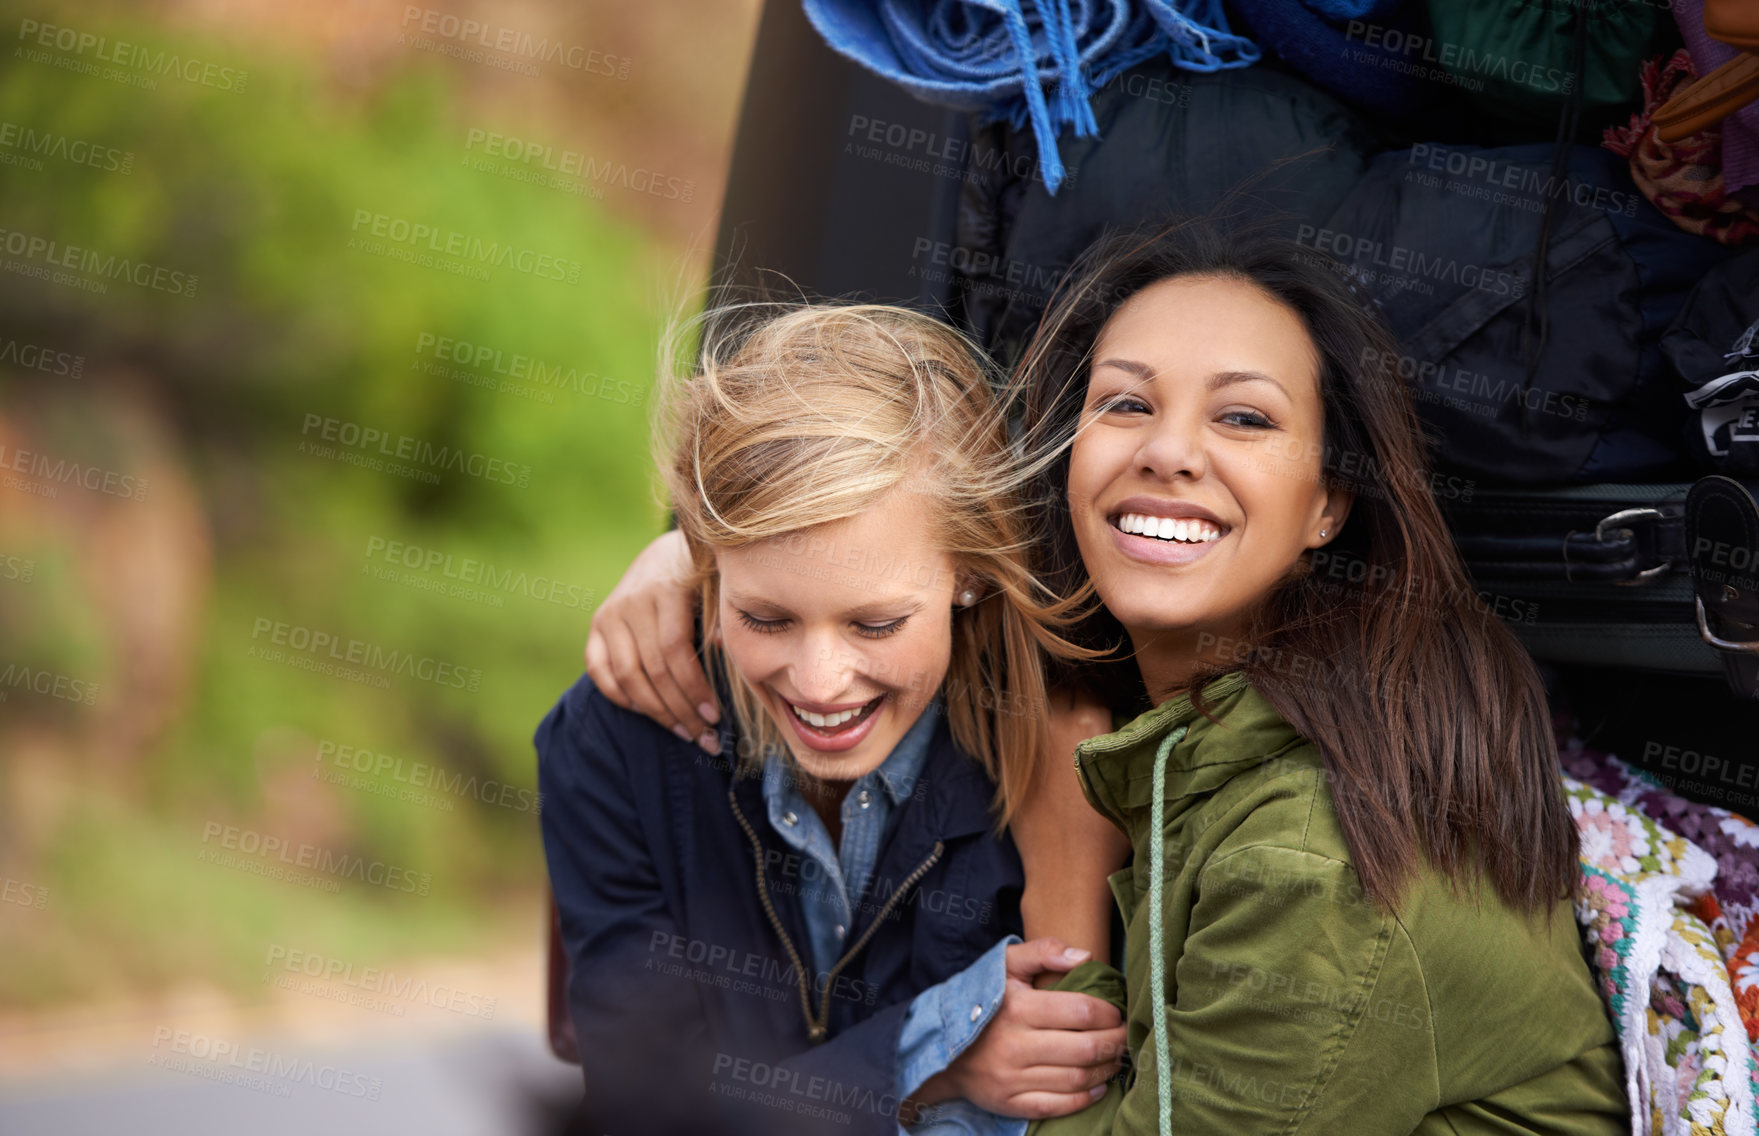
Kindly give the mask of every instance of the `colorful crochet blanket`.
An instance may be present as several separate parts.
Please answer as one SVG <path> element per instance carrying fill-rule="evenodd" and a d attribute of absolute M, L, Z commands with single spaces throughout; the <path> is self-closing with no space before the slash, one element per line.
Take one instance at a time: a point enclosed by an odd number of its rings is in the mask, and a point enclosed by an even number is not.
<path fill-rule="evenodd" d="M 1755 1039 L 1759 1037 L 1759 914 L 1759 825 L 1725 809 L 1688 801 L 1643 771 L 1570 739 L 1561 745 L 1564 787 L 1581 835 L 1582 891 L 1576 911 L 1623 1050 L 1635 1133 L 1659 1136 L 1744 1136 L 1755 1132 Z"/>

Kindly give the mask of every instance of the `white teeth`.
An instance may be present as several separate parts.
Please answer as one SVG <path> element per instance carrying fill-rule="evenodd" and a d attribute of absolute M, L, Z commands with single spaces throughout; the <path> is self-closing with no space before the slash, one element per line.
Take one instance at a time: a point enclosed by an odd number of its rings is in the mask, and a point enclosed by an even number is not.
<path fill-rule="evenodd" d="M 1219 528 L 1199 519 L 1178 519 L 1137 514 L 1123 514 L 1117 521 L 1117 527 L 1123 532 L 1167 540 L 1176 540 L 1188 543 L 1206 543 L 1218 539 L 1221 533 Z"/>
<path fill-rule="evenodd" d="M 802 721 L 819 728 L 833 728 L 850 720 L 860 713 L 861 708 L 850 709 L 827 715 L 823 715 L 796 707 L 790 703 L 790 708 Z"/>

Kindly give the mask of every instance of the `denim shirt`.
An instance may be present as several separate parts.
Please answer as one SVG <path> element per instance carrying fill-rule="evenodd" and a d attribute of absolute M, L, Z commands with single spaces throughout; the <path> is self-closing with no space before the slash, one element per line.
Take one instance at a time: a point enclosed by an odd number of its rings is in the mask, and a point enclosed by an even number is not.
<path fill-rule="evenodd" d="M 861 903 L 883 904 L 886 897 L 867 894 L 888 820 L 896 808 L 927 787 L 919 782 L 941 705 L 938 700 L 928 705 L 881 765 L 852 783 L 841 805 L 842 835 L 835 850 L 826 826 L 800 792 L 792 763 L 773 759 L 765 764 L 762 787 L 769 823 L 781 839 L 803 856 L 798 899 L 808 931 L 812 963 L 821 980 L 844 954 L 846 934 Z M 897 1073 L 899 1099 L 904 1099 L 947 1066 L 980 1034 L 1002 1003 L 1006 980 L 1005 949 L 1020 939 L 1010 934 L 964 971 L 920 993 L 911 1003 L 899 1041 Z M 960 1099 L 925 1109 L 911 1136 L 1021 1136 L 1028 1122 L 997 1116 Z"/>

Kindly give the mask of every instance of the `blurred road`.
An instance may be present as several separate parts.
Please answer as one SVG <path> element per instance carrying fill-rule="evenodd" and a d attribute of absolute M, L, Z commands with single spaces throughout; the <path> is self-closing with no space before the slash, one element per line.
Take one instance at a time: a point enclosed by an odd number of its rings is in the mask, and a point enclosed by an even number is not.
<path fill-rule="evenodd" d="M 549 1055 L 541 1021 L 542 953 L 529 947 L 490 959 L 427 961 L 400 969 L 410 980 L 402 995 L 342 1002 L 359 991 L 265 986 L 263 1000 L 247 1004 L 211 988 L 193 987 L 168 996 L 0 1019 L 0 1132 L 8 1136 L 287 1136 L 413 1133 L 429 1136 L 551 1136 L 580 1097 L 579 1071 Z M 418 997 L 416 990 L 446 991 L 447 999 Z"/>
<path fill-rule="evenodd" d="M 538 1035 L 517 1028 L 422 1042 L 417 1039 L 328 1052 L 262 1042 L 263 1050 L 284 1056 L 283 1076 L 254 1074 L 242 1063 L 233 1072 L 244 1084 L 206 1079 L 230 1067 L 226 1063 L 193 1059 L 189 1068 L 207 1070 L 199 1073 L 138 1063 L 97 1073 L 0 1088 L 0 1131 L 10 1136 L 171 1136 L 283 1136 L 347 1136 L 405 1132 L 433 1136 L 498 1136 L 555 1131 L 553 1119 L 579 1097 L 579 1073 L 551 1058 Z M 320 1087 L 326 1067 L 358 1075 L 338 1078 L 347 1090 Z M 369 1092 L 374 1078 L 380 1083 L 377 1101 L 352 1094 Z"/>

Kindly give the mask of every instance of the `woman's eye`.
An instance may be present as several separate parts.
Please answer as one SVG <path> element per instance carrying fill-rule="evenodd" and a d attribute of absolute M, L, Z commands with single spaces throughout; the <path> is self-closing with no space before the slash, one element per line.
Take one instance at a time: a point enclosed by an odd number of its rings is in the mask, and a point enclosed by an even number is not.
<path fill-rule="evenodd" d="M 1273 423 L 1263 415 L 1254 411 L 1229 411 L 1221 417 L 1224 422 L 1247 427 L 1260 428 L 1270 427 Z"/>
<path fill-rule="evenodd" d="M 784 619 L 778 619 L 766 620 L 757 618 L 744 611 L 739 611 L 739 617 L 744 626 L 750 630 L 762 634 L 774 634 L 785 630 L 788 620 Z"/>
<path fill-rule="evenodd" d="M 854 626 L 857 634 L 867 638 L 883 638 L 896 633 L 903 627 L 908 617 L 903 617 L 884 624 L 876 624 L 856 623 Z"/>
<path fill-rule="evenodd" d="M 1116 395 L 1102 398 L 1094 406 L 1095 413 L 1146 413 L 1149 408 L 1141 399 L 1130 395 Z"/>

